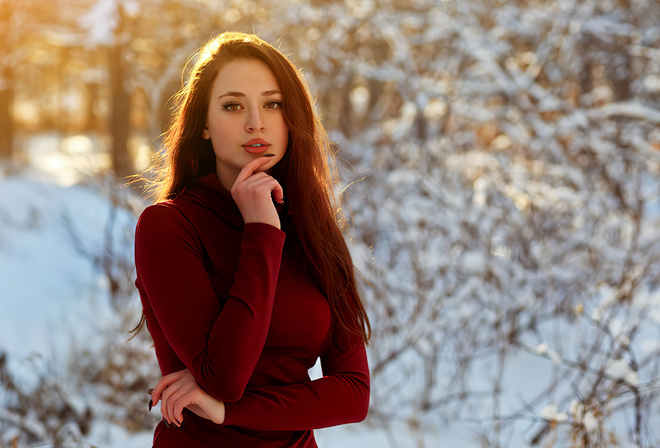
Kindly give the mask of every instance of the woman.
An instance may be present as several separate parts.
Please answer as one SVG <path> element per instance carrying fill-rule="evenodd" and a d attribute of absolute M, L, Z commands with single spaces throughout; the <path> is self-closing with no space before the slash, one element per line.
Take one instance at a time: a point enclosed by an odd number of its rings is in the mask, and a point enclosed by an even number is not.
<path fill-rule="evenodd" d="M 135 253 L 138 290 L 163 376 L 152 391 L 149 408 L 160 400 L 163 419 L 155 430 L 154 447 L 315 447 L 313 429 L 364 420 L 369 407 L 369 375 L 365 348 L 370 332 L 369 321 L 356 289 L 351 259 L 334 213 L 327 134 L 316 116 L 305 81 L 297 69 L 277 50 L 254 35 L 224 32 L 202 47 L 187 83 L 180 93 L 174 119 L 165 136 L 167 158 L 156 183 L 156 204 L 145 209 L 137 224 Z M 324 377 L 311 382 L 307 372 L 320 357 Z"/>

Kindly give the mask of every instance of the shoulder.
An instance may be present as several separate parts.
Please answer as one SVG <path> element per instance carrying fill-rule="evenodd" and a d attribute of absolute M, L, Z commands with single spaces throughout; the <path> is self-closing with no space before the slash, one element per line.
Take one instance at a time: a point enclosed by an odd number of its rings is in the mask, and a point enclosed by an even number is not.
<path fill-rule="evenodd" d="M 142 272 L 150 266 L 160 266 L 164 263 L 168 263 L 172 260 L 179 259 L 183 256 L 191 254 L 199 258 L 203 257 L 204 249 L 198 233 L 173 201 L 165 201 L 147 207 L 141 214 L 138 220 L 135 233 L 134 250 L 137 273 Z"/>
<path fill-rule="evenodd" d="M 193 226 L 182 212 L 175 201 L 166 201 L 148 206 L 141 214 L 136 225 L 136 240 L 153 239 L 159 239 L 163 237 L 171 237 L 177 235 L 191 235 L 195 237 L 196 233 Z"/>
<path fill-rule="evenodd" d="M 171 225 L 184 220 L 183 216 L 174 202 L 170 201 L 166 201 L 151 205 L 145 208 L 138 219 L 137 226 L 137 230 L 145 230 L 143 229 L 155 230 L 161 227 Z"/>

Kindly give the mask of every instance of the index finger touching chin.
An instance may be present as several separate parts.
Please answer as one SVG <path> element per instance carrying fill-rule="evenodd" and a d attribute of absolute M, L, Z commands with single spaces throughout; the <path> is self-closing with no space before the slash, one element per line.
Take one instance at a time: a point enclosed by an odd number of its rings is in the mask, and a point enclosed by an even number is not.
<path fill-rule="evenodd" d="M 262 166 L 266 164 L 272 160 L 270 159 L 276 155 L 273 154 L 269 154 L 252 160 L 244 165 L 238 175 L 235 183 L 239 183 L 244 181 L 252 175 Z"/>

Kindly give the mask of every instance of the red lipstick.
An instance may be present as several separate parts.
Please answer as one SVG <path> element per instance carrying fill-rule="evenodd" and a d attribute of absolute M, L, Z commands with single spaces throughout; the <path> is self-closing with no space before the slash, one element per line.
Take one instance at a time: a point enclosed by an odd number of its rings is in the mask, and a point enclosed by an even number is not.
<path fill-rule="evenodd" d="M 269 143 L 262 139 L 252 139 L 242 145 L 247 152 L 254 154 L 260 154 L 266 151 L 270 147 Z"/>

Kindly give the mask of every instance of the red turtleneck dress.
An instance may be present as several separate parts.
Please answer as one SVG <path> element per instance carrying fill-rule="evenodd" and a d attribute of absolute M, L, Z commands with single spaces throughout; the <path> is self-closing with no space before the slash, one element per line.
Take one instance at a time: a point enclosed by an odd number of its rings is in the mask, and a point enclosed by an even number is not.
<path fill-rule="evenodd" d="M 137 224 L 135 245 L 136 283 L 162 375 L 188 368 L 205 391 L 226 403 L 226 420 L 221 426 L 185 410 L 181 428 L 166 428 L 162 420 L 154 434 L 154 447 L 316 447 L 312 429 L 360 421 L 366 416 L 369 398 L 369 373 L 364 345 L 358 338 L 348 335 L 332 318 L 328 303 L 309 276 L 304 262 L 291 247 L 295 236 L 290 234 L 286 245 L 284 232 L 270 225 L 259 223 L 244 224 L 241 214 L 230 194 L 220 183 L 214 172 L 198 179 L 176 199 L 149 206 L 142 214 Z M 311 382 L 307 372 L 320 356 L 324 377 Z M 283 229 L 287 231 L 287 220 L 283 220 Z"/>

